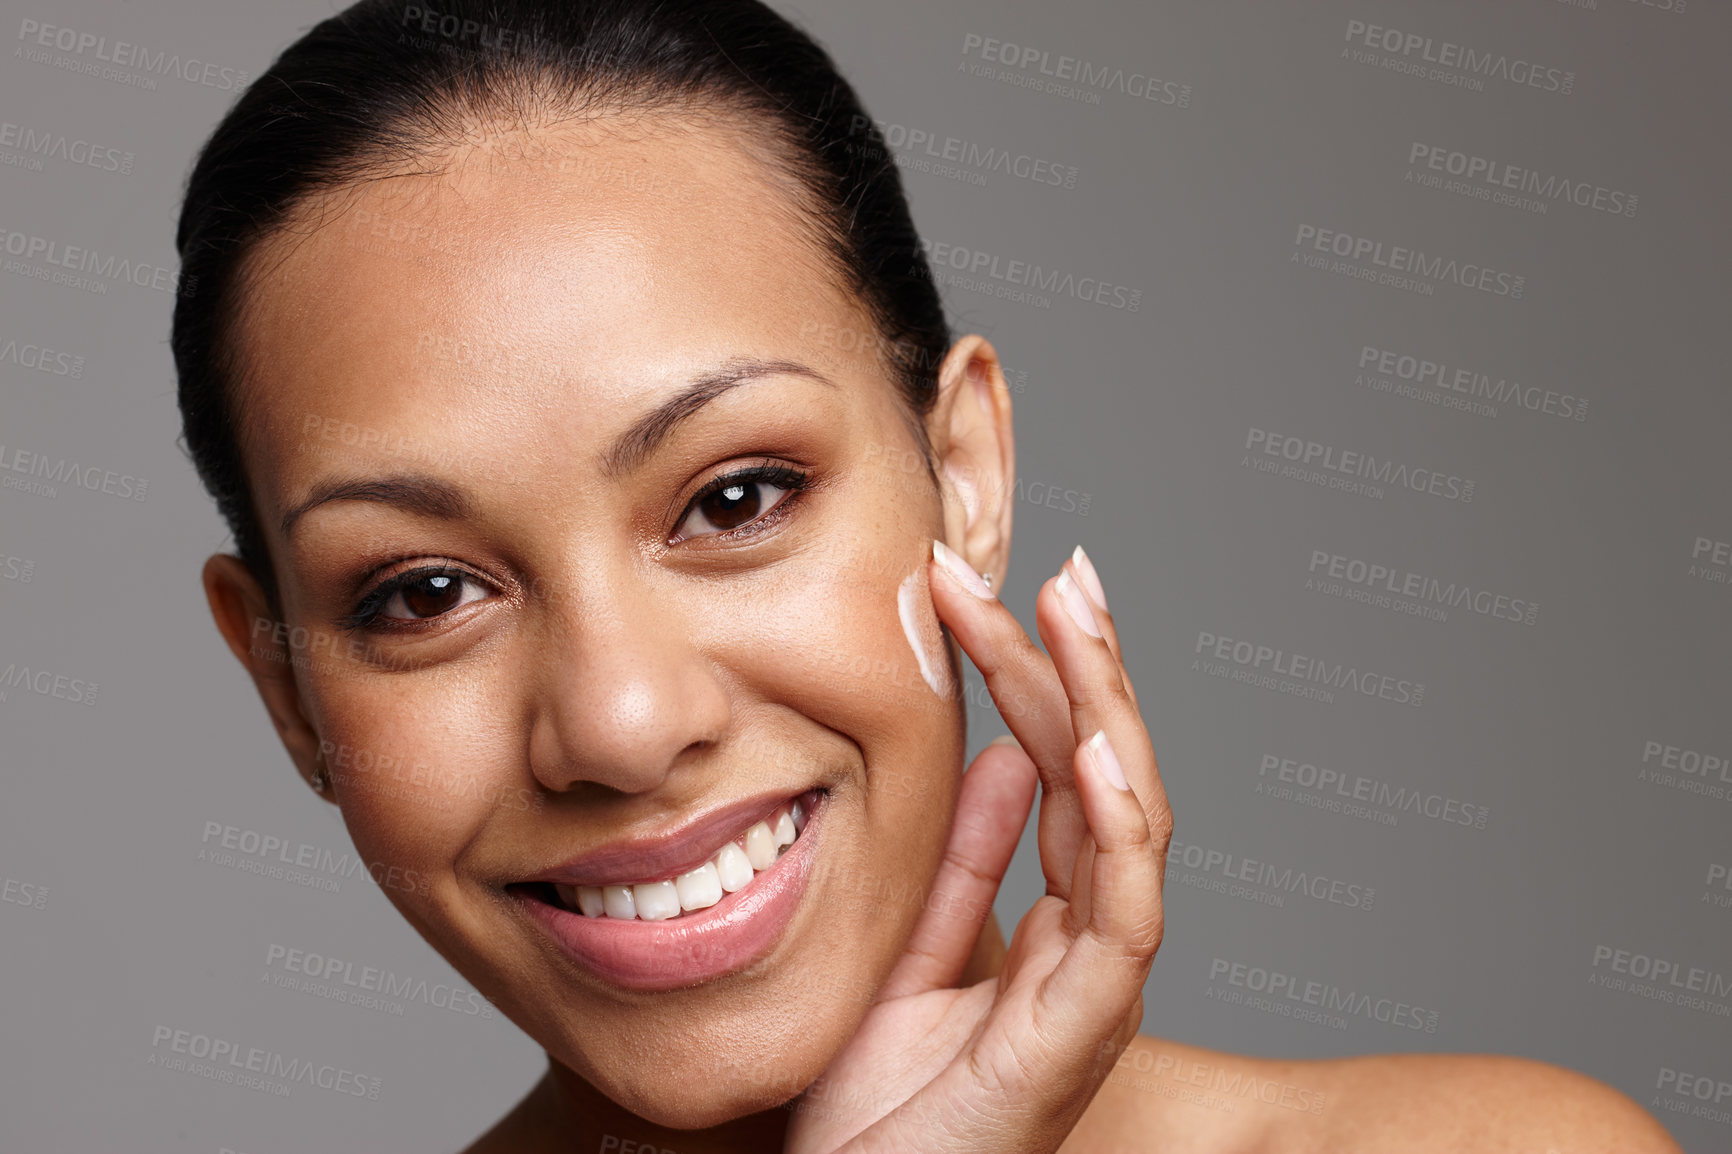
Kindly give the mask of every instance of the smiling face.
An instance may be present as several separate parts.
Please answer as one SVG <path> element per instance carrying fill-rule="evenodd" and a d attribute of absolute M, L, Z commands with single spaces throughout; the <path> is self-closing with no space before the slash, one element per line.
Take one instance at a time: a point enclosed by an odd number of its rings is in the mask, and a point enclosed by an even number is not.
<path fill-rule="evenodd" d="M 662 118 L 627 133 L 596 123 L 506 135 L 442 158 L 438 174 L 395 177 L 348 189 L 260 245 L 242 326 L 241 447 L 280 587 L 281 630 L 237 565 L 206 571 L 213 604 L 246 602 L 226 625 L 303 771 L 322 748 L 351 837 L 394 904 L 445 957 L 564 1065 L 640 1117 L 678 1127 L 709 1125 L 783 1099 L 819 1073 L 852 1033 L 912 930 L 954 814 L 964 730 L 952 648 L 942 643 L 921 573 L 934 536 L 965 547 L 979 517 L 978 475 L 963 499 L 929 479 L 907 407 L 871 348 L 872 323 L 817 249 L 786 189 L 728 127 Z M 934 447 L 973 422 L 946 397 Z"/>

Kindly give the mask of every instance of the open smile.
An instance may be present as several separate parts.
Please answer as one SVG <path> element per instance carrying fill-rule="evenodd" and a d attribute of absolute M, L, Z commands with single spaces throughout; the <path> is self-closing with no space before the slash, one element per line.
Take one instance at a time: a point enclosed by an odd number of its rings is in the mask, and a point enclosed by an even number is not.
<path fill-rule="evenodd" d="M 825 790 L 813 789 L 793 797 L 742 802 L 701 820 L 673 835 L 647 842 L 610 847 L 566 864 L 542 877 L 508 886 L 506 890 L 567 955 L 590 971 L 618 985 L 637 990 L 667 990 L 695 984 L 741 969 L 769 951 L 793 917 L 811 871 L 827 799 Z"/>

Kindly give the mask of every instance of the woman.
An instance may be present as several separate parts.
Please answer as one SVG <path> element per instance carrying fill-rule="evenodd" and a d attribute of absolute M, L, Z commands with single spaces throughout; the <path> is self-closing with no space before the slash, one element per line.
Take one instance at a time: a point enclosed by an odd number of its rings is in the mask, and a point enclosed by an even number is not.
<path fill-rule="evenodd" d="M 1389 1057 L 1313 1063 L 1246 1060 L 1138 1035 L 1144 979 L 1162 938 L 1161 881 L 1172 821 L 1099 578 L 1080 548 L 1036 598 L 1042 653 L 993 594 L 1008 559 L 1014 470 L 1009 397 L 993 346 L 977 335 L 951 341 L 892 163 L 853 93 L 809 39 L 751 0 L 554 0 L 420 7 L 364 0 L 291 46 L 218 127 L 191 176 L 178 236 L 185 279 L 172 334 L 187 443 L 238 544 L 204 568 L 210 607 L 304 777 L 335 804 L 391 901 L 429 942 L 549 1053 L 549 1074 L 471 1150 L 1224 1150 L 1675 1150 L 1657 1124 L 1615 1091 L 1553 1067 L 1493 1058 Z M 1045 892 L 1004 947 L 989 909 L 1038 787 Z M 963 774 L 964 718 L 954 641 L 979 666 L 1015 740 L 989 747 Z M 1174 1085 L 1221 1085 L 1216 1072 L 1261 1091 L 1231 1107 Z"/>

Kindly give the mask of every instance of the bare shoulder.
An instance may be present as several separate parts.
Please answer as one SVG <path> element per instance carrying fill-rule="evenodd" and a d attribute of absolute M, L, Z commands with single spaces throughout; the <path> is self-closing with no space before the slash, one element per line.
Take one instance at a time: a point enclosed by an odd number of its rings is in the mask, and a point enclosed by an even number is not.
<path fill-rule="evenodd" d="M 1161 1150 L 1298 1154 L 1683 1154 L 1662 1126 L 1631 1098 L 1588 1076 L 1542 1062 L 1491 1055 L 1381 1055 L 1339 1060 L 1299 1061 L 1256 1059 L 1140 1035 L 1118 1059 L 1114 1070 L 1064 1147 L 1065 1153 Z"/>
<path fill-rule="evenodd" d="M 1323 1063 L 1336 1090 L 1332 1105 L 1342 1112 L 1334 1136 L 1341 1149 L 1399 1148 L 1417 1151 L 1471 1150 L 1500 1154 L 1679 1154 L 1681 1149 L 1651 1115 L 1628 1096 L 1584 1074 L 1538 1061 L 1493 1055 L 1406 1055 L 1374 1056 Z"/>

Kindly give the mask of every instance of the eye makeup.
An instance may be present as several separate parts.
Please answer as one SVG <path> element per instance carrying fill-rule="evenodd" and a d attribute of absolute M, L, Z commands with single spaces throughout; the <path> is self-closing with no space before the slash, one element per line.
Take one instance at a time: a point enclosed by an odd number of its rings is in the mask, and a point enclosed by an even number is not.
<path fill-rule="evenodd" d="M 711 537 L 724 542 L 736 540 L 765 531 L 786 516 L 799 496 L 811 483 L 810 473 L 781 463 L 765 463 L 731 471 L 712 479 L 688 503 L 677 521 L 670 545 L 697 537 Z M 782 494 L 766 501 L 762 491 L 766 488 L 780 490 Z M 687 528 L 700 519 L 709 524 L 710 528 L 693 530 Z"/>

